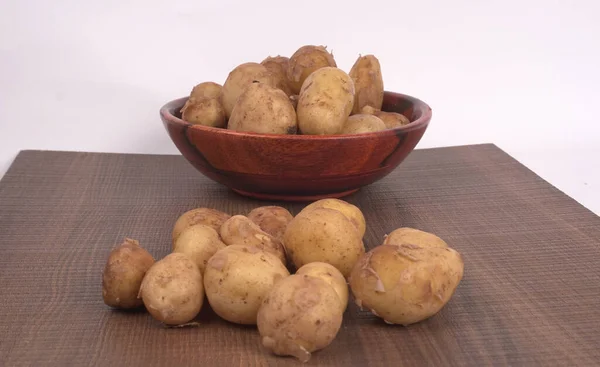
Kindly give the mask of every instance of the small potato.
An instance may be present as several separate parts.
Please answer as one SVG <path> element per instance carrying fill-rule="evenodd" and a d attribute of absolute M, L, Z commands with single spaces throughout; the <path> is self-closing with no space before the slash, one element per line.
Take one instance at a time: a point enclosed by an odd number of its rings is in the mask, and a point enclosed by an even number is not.
<path fill-rule="evenodd" d="M 296 112 L 288 96 L 281 90 L 259 82 L 249 84 L 244 91 L 239 97 L 234 107 L 227 125 L 228 129 L 237 131 L 261 133 L 266 134 L 295 134 L 297 131 L 297 121 Z"/>
<path fill-rule="evenodd" d="M 149 268 L 153 265 L 155 260 L 145 249 L 141 247 L 138 241 L 126 238 L 123 243 L 112 250 L 109 255 L 102 274 L 102 291 L 104 303 L 109 306 L 122 309 L 131 309 L 141 307 L 143 302 L 137 298 L 142 280 Z"/>
<path fill-rule="evenodd" d="M 298 127 L 302 134 L 317 135 L 322 135 L 339 134 L 351 112 L 354 101 L 354 85 L 352 79 L 343 71 L 335 67 L 323 67 L 310 74 L 303 85 L 301 90 L 297 108 Z"/>
<path fill-rule="evenodd" d="M 181 111 L 182 113 L 182 119 L 187 122 L 196 125 L 201 125 L 220 128 L 225 128 L 227 124 L 225 115 L 225 111 L 218 99 L 204 98 L 196 98 L 194 99 L 190 98 L 185 104 Z"/>
<path fill-rule="evenodd" d="M 372 132 L 380 131 L 387 129 L 383 121 L 377 117 L 373 115 L 363 114 L 357 114 L 349 117 L 346 122 L 340 134 L 356 134 Z"/>
<path fill-rule="evenodd" d="M 203 274 L 208 260 L 219 250 L 226 247 L 226 244 L 222 242 L 218 233 L 211 227 L 202 224 L 198 224 L 187 228 L 181 233 L 175 242 L 173 252 L 186 254 L 193 260 L 198 267 L 201 273 Z"/>
<path fill-rule="evenodd" d="M 297 269 L 311 262 L 326 262 L 337 268 L 347 278 L 355 263 L 365 250 L 356 226 L 340 211 L 326 208 L 315 208 L 308 211 L 302 211 L 289 223 L 284 235 L 284 243 L 288 256 Z"/>
<path fill-rule="evenodd" d="M 338 67 L 332 54 L 327 51 L 326 47 L 311 45 L 307 45 L 301 47 L 293 54 L 289 60 L 287 72 L 287 76 L 291 89 L 294 94 L 299 94 L 303 84 L 310 74 L 323 67 Z"/>
<path fill-rule="evenodd" d="M 384 92 L 383 80 L 379 61 L 374 55 L 367 55 L 363 56 L 359 56 L 349 73 L 354 82 L 355 88 L 355 94 L 354 105 L 352 113 L 357 114 L 367 105 L 380 110 L 382 107 Z"/>
<path fill-rule="evenodd" d="M 214 209 L 206 208 L 198 208 L 187 211 L 178 218 L 174 226 L 172 234 L 172 246 L 175 247 L 175 242 L 181 233 L 187 228 L 197 224 L 204 224 L 209 226 L 218 231 L 220 231 L 221 226 L 225 221 L 231 217 L 230 215 Z"/>
<path fill-rule="evenodd" d="M 305 265 L 296 271 L 296 274 L 313 276 L 321 279 L 334 288 L 340 300 L 341 312 L 345 312 L 348 302 L 348 293 L 349 295 L 348 286 L 346 280 L 339 270 L 338 270 L 333 266 L 327 263 L 321 262 L 313 262 Z"/>
<path fill-rule="evenodd" d="M 207 297 L 212 309 L 222 318 L 233 323 L 244 324 L 256 324 L 258 310 L 262 301 L 275 284 L 289 275 L 288 271 L 276 256 L 252 246 L 232 245 L 218 251 L 209 261 L 205 271 L 204 282 Z"/>
<path fill-rule="evenodd" d="M 257 81 L 268 85 L 272 87 L 276 88 L 277 83 L 276 79 L 270 71 L 264 66 L 258 63 L 250 62 L 239 65 L 230 72 L 223 86 L 222 92 L 221 101 L 228 119 L 231 115 L 238 98 L 252 82 Z"/>
<path fill-rule="evenodd" d="M 278 56 L 274 57 L 268 57 L 260 63 L 264 66 L 274 75 L 276 80 L 276 84 L 277 88 L 283 91 L 289 96 L 293 94 L 291 90 L 287 76 L 287 71 L 289 63 L 289 58 L 282 56 Z"/>
<path fill-rule="evenodd" d="M 386 129 L 390 129 L 410 124 L 410 120 L 402 114 L 394 112 L 389 112 L 377 110 L 370 106 L 365 106 L 361 111 L 362 114 L 367 114 L 376 116 L 384 122 Z"/>
<path fill-rule="evenodd" d="M 280 241 L 262 230 L 259 226 L 246 217 L 241 215 L 235 215 L 223 223 L 220 232 L 221 237 L 227 245 L 243 245 L 252 246 L 270 253 L 277 257 L 285 266 L 286 262 L 286 256 L 285 249 Z"/>
<path fill-rule="evenodd" d="M 263 346 L 277 355 L 284 356 L 293 356 L 303 362 L 308 362 L 312 352 L 323 349 L 332 343 L 340 329 L 343 317 L 338 296 L 334 289 L 322 279 L 306 275 L 291 275 L 276 284 L 263 301 L 258 312 L 257 325 Z"/>
<path fill-rule="evenodd" d="M 195 86 L 190 93 L 190 99 L 198 99 L 196 100 L 205 99 L 219 99 L 221 95 L 222 91 L 222 87 L 220 84 L 212 82 L 204 82 Z"/>
<path fill-rule="evenodd" d="M 314 208 L 327 208 L 336 210 L 340 212 L 346 216 L 358 230 L 360 238 L 363 238 L 366 230 L 366 221 L 364 216 L 362 212 L 358 207 L 343 200 L 332 198 L 328 198 L 326 199 L 322 199 L 314 202 L 305 207 L 301 212 L 305 212 L 313 209 Z"/>
<path fill-rule="evenodd" d="M 247 217 L 261 228 L 265 232 L 279 240 L 281 240 L 288 224 L 293 219 L 293 215 L 285 208 L 277 206 L 264 206 L 253 209 Z"/>
<path fill-rule="evenodd" d="M 204 299 L 204 292 L 202 276 L 197 266 L 187 255 L 180 253 L 171 253 L 154 264 L 148 271 L 142 282 L 139 295 L 150 314 L 156 319 L 168 325 L 179 325 L 187 323 L 194 319 L 201 309 Z"/>
<path fill-rule="evenodd" d="M 423 247 L 437 247 L 444 248 L 448 247 L 447 243 L 439 237 L 431 233 L 412 228 L 403 227 L 405 228 L 398 228 L 385 237 L 383 244 L 386 245 L 399 245 L 406 244 L 415 245 Z"/>
<path fill-rule="evenodd" d="M 409 244 L 399 245 L 382 245 L 373 249 L 363 256 L 356 264 L 351 274 L 350 285 L 356 304 L 362 309 L 367 309 L 390 324 L 409 325 L 426 319 L 436 314 L 450 300 L 463 276 L 464 266 L 463 260 L 458 252 L 448 247 L 425 247 Z"/>

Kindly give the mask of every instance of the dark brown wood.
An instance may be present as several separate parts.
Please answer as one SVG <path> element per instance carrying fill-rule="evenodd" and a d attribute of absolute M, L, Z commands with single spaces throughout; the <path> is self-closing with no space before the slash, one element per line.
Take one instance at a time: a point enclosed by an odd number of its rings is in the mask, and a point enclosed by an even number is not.
<path fill-rule="evenodd" d="M 179 112 L 187 98 L 179 99 L 168 103 L 160 110 L 163 123 L 169 135 L 183 156 L 204 175 L 233 189 L 242 194 L 263 199 L 280 199 L 292 201 L 305 201 L 323 197 L 343 197 L 386 176 L 400 164 L 416 146 L 425 132 L 431 119 L 432 110 L 425 103 L 415 97 L 389 92 L 385 92 L 382 110 L 401 113 L 410 119 L 410 124 L 393 129 L 364 134 L 319 136 L 309 135 L 282 135 L 247 133 L 199 125 L 192 125 L 183 121 Z"/>
<path fill-rule="evenodd" d="M 494 146 L 482 145 L 416 151 L 391 175 L 346 198 L 364 211 L 368 226 L 364 241 L 369 249 L 379 244 L 385 234 L 400 226 L 410 226 L 437 233 L 464 255 L 466 273 L 453 298 L 441 312 L 427 321 L 407 327 L 387 325 L 350 304 L 338 337 L 328 348 L 314 354 L 308 366 L 444 366 L 448 365 L 573 366 L 600 365 L 600 245 L 600 218 L 573 201 Z M 20 153 L 0 184 L 0 366 L 298 366 L 292 359 L 275 357 L 261 349 L 256 328 L 232 325 L 218 319 L 207 307 L 201 312 L 199 328 L 164 329 L 145 312 L 118 312 L 102 304 L 101 271 L 110 249 L 126 236 L 137 239 L 158 259 L 169 253 L 171 228 L 178 215 L 191 208 L 205 206 L 243 215 L 258 205 L 281 204 L 295 214 L 306 204 L 257 201 L 243 197 L 202 176 L 181 157 L 171 156 L 45 152 L 25 151 Z"/>

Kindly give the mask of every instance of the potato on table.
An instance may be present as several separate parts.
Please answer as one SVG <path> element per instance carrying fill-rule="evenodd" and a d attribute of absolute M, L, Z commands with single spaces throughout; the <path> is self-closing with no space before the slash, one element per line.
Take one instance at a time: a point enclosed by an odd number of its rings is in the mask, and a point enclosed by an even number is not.
<path fill-rule="evenodd" d="M 330 264 L 322 262 L 312 262 L 303 266 L 296 271 L 296 274 L 313 276 L 323 280 L 334 288 L 341 302 L 340 305 L 342 314 L 345 310 L 348 303 L 348 285 L 346 280 L 340 271 Z"/>
<path fill-rule="evenodd" d="M 287 78 L 293 94 L 299 94 L 305 80 L 315 71 L 324 67 L 338 67 L 332 54 L 327 51 L 326 47 L 311 45 L 307 45 L 299 48 L 289 59 L 287 73 Z"/>
<path fill-rule="evenodd" d="M 175 247 L 175 242 L 181 233 L 187 228 L 197 224 L 203 224 L 211 227 L 217 231 L 220 231 L 221 226 L 225 221 L 231 217 L 229 214 L 210 208 L 196 208 L 183 213 L 175 222 L 172 234 L 172 246 Z"/>
<path fill-rule="evenodd" d="M 363 238 L 366 230 L 366 220 L 361 210 L 356 206 L 346 201 L 334 198 L 327 198 L 325 199 L 318 200 L 308 205 L 302 209 L 302 212 L 306 212 L 316 208 L 327 208 L 337 210 L 346 216 L 358 230 L 360 238 Z"/>
<path fill-rule="evenodd" d="M 203 274 L 208 260 L 219 250 L 227 246 L 221 239 L 217 231 L 215 231 L 212 227 L 201 224 L 197 224 L 185 229 L 178 237 L 174 244 L 173 252 L 186 254 L 191 258 L 198 267 L 201 273 Z"/>
<path fill-rule="evenodd" d="M 256 224 L 264 231 L 277 239 L 281 240 L 289 222 L 293 219 L 293 215 L 285 208 L 278 206 L 264 206 L 253 209 L 247 217 Z"/>
<path fill-rule="evenodd" d="M 448 247 L 447 243 L 442 239 L 434 234 L 413 228 L 403 227 L 393 231 L 385 237 L 383 244 L 390 245 L 395 245 L 410 244 L 425 247 L 439 247 L 444 248 Z"/>
<path fill-rule="evenodd" d="M 367 55 L 358 57 L 349 74 L 354 81 L 355 89 L 355 94 L 354 105 L 352 113 L 357 115 L 366 105 L 381 110 L 383 101 L 384 89 L 383 80 L 379 60 L 373 55 Z"/>
<path fill-rule="evenodd" d="M 344 125 L 342 129 L 341 134 L 356 134 L 373 132 L 385 130 L 386 127 L 383 121 L 377 117 L 373 115 L 363 114 L 357 114 L 349 117 Z"/>
<path fill-rule="evenodd" d="M 225 110 L 226 117 L 229 118 L 237 101 L 238 97 L 242 94 L 247 87 L 255 81 L 263 83 L 275 88 L 277 87 L 277 81 L 271 72 L 264 66 L 258 63 L 248 62 L 237 66 L 230 72 L 223 86 L 221 100 L 223 106 Z"/>

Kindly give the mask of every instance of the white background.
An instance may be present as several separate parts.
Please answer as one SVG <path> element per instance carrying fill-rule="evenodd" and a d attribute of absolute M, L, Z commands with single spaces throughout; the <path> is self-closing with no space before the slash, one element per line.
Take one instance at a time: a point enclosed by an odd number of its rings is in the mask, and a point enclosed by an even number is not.
<path fill-rule="evenodd" d="M 268 55 L 290 55 L 302 44 L 325 44 L 333 51 L 339 66 L 348 71 L 358 54 L 374 53 L 381 61 L 386 89 L 414 95 L 430 104 L 434 112 L 433 121 L 418 148 L 493 142 L 547 180 L 594 211 L 600 213 L 600 150 L 593 145 L 600 142 L 600 20 L 600 1 L 503 0 L 499 1 L 368 1 L 362 3 L 347 1 L 204 1 L 114 0 L 92 1 L 70 0 L 1 0 L 0 5 L 0 177 L 21 149 L 48 149 L 179 154 L 165 133 L 158 116 L 158 108 L 169 100 L 186 95 L 195 83 L 210 80 L 222 83 L 230 69 L 245 61 L 260 61 Z"/>

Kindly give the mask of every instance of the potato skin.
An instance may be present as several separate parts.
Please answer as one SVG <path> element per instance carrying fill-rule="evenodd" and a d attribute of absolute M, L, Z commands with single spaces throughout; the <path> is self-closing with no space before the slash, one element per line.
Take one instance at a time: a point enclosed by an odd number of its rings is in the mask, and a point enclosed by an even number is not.
<path fill-rule="evenodd" d="M 196 224 L 204 224 L 210 226 L 218 232 L 225 221 L 231 217 L 229 214 L 213 209 L 204 207 L 190 210 L 182 214 L 175 223 L 172 234 L 172 249 L 175 245 L 175 242 L 181 233 L 187 228 Z"/>
<path fill-rule="evenodd" d="M 293 219 L 293 215 L 285 208 L 278 206 L 264 206 L 253 209 L 247 217 L 261 228 L 265 232 L 279 240 L 281 240 L 288 224 Z"/>
<path fill-rule="evenodd" d="M 340 309 L 343 314 L 347 307 L 349 294 L 347 281 L 346 280 L 340 271 L 330 264 L 322 262 L 312 262 L 303 266 L 296 271 L 296 274 L 313 276 L 321 279 L 334 288 L 340 300 Z"/>
<path fill-rule="evenodd" d="M 425 247 L 409 244 L 400 245 L 381 245 L 366 253 L 356 264 L 351 274 L 350 285 L 356 304 L 362 309 L 368 309 L 376 315 L 391 324 L 409 325 L 426 319 L 438 313 L 450 299 L 463 276 L 464 266 L 463 260 L 458 252 L 450 248 L 432 247 Z"/>
<path fill-rule="evenodd" d="M 385 130 L 386 127 L 383 121 L 377 117 L 373 115 L 363 114 L 357 114 L 349 117 L 346 122 L 341 132 L 343 134 L 356 134 L 373 132 Z"/>
<path fill-rule="evenodd" d="M 358 230 L 360 238 L 363 238 L 366 230 L 366 221 L 364 216 L 361 210 L 356 206 L 346 201 L 334 198 L 327 198 L 325 199 L 318 200 L 310 204 L 303 209 L 302 212 L 306 212 L 315 208 L 327 208 L 336 210 L 340 212 L 346 216 Z"/>
<path fill-rule="evenodd" d="M 188 255 L 198 267 L 201 273 L 203 274 L 208 260 L 219 250 L 228 246 L 224 243 L 223 243 L 217 231 L 216 231 L 211 227 L 201 224 L 197 224 L 185 229 L 178 237 L 174 244 L 173 252 L 182 253 Z"/>
<path fill-rule="evenodd" d="M 354 85 L 352 80 L 346 73 L 339 69 L 334 67 L 323 67 L 309 75 L 302 87 L 297 107 L 298 126 L 301 133 L 311 135 L 322 135 L 339 134 L 351 112 L 354 101 Z"/>
<path fill-rule="evenodd" d="M 219 99 L 221 95 L 222 91 L 222 87 L 220 84 L 213 82 L 203 82 L 193 87 L 192 91 L 190 93 L 190 99 Z"/>
<path fill-rule="evenodd" d="M 241 215 L 235 215 L 223 223 L 220 230 L 221 239 L 228 245 L 243 245 L 252 246 L 270 253 L 277 257 L 285 266 L 286 262 L 286 256 L 285 249 L 281 241 L 261 230 L 259 226 L 246 217 Z"/>
<path fill-rule="evenodd" d="M 367 105 L 380 110 L 382 107 L 384 92 L 383 80 L 379 60 L 373 55 L 366 55 L 364 56 L 359 56 L 355 63 L 351 69 L 349 75 L 353 79 L 355 87 L 355 98 L 352 113 L 357 114 Z"/>
<path fill-rule="evenodd" d="M 263 299 L 277 282 L 289 276 L 289 272 L 276 256 L 252 246 L 232 245 L 218 251 L 209 261 L 205 271 L 204 282 L 207 297 L 212 309 L 222 318 L 233 323 L 252 325 L 256 323 L 258 310 Z"/>
<path fill-rule="evenodd" d="M 186 102 L 181 110 L 183 120 L 191 124 L 222 128 L 226 127 L 226 122 L 225 111 L 218 99 L 204 98 L 196 98 L 194 99 L 190 98 Z"/>
<path fill-rule="evenodd" d="M 142 282 L 139 295 L 150 314 L 156 319 L 168 325 L 180 325 L 192 321 L 200 311 L 204 300 L 204 292 L 202 276 L 197 266 L 187 255 L 180 253 L 171 253 L 155 263 L 146 274 Z"/>
<path fill-rule="evenodd" d="M 376 116 L 384 122 L 386 129 L 391 129 L 402 126 L 409 125 L 410 121 L 407 117 L 399 113 L 393 112 L 389 112 L 378 110 L 370 106 L 366 106 L 361 110 L 361 114 L 367 114 Z"/>
<path fill-rule="evenodd" d="M 385 237 L 383 244 L 388 245 L 394 245 L 409 244 L 424 247 L 437 247 L 444 248 L 448 247 L 447 243 L 439 237 L 431 233 L 412 228 L 404 227 L 395 230 Z"/>
<path fill-rule="evenodd" d="M 349 219 L 339 211 L 326 208 L 315 208 L 308 211 L 302 211 L 291 221 L 286 229 L 283 241 L 287 254 L 297 269 L 311 262 L 325 262 L 334 266 L 347 278 L 356 262 L 365 251 L 359 232 Z"/>
<path fill-rule="evenodd" d="M 125 309 L 133 309 L 142 306 L 143 302 L 137 298 L 141 283 L 147 271 L 156 262 L 150 253 L 140 246 L 139 242 L 132 239 L 126 238 L 123 243 L 111 250 L 102 273 L 102 288 L 103 300 L 106 305 L 116 308 Z"/>
<path fill-rule="evenodd" d="M 230 72 L 223 86 L 221 98 L 221 102 L 225 110 L 226 118 L 230 117 L 238 98 L 252 82 L 257 81 L 268 85 L 272 87 L 276 87 L 277 81 L 271 72 L 264 66 L 258 63 L 252 62 L 248 62 L 237 66 Z"/>
<path fill-rule="evenodd" d="M 275 57 L 268 57 L 261 62 L 261 65 L 265 66 L 273 75 L 276 80 L 276 86 L 284 92 L 289 96 L 293 94 L 287 77 L 287 70 L 289 66 L 289 58 L 279 55 Z"/>
<path fill-rule="evenodd" d="M 297 121 L 296 112 L 289 98 L 282 90 L 275 88 L 263 83 L 258 82 L 249 84 L 244 91 L 239 97 L 231 113 L 227 128 L 231 130 L 269 134 L 295 134 L 297 131 Z"/>
<path fill-rule="evenodd" d="M 338 67 L 332 54 L 327 51 L 326 47 L 313 45 L 306 45 L 301 47 L 290 57 L 287 72 L 287 78 L 293 94 L 299 94 L 305 80 L 315 71 L 323 67 Z"/>

